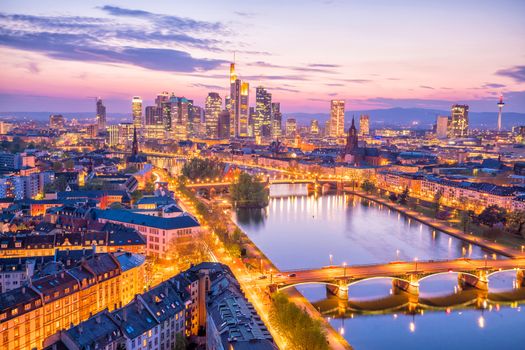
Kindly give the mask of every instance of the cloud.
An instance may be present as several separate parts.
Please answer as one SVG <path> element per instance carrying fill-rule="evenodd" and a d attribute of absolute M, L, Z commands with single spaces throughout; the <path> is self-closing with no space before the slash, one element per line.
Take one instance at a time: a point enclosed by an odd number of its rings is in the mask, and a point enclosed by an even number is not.
<path fill-rule="evenodd" d="M 286 92 L 299 93 L 300 91 L 296 89 L 280 87 L 269 87 L 268 90 L 269 92 L 276 91 L 282 91 Z"/>
<path fill-rule="evenodd" d="M 223 86 L 208 84 L 198 83 L 194 83 L 190 85 L 193 87 L 205 88 L 211 90 L 227 90 L 227 87 Z"/>
<path fill-rule="evenodd" d="M 186 18 L 170 15 L 157 14 L 142 10 L 129 9 L 107 5 L 100 8 L 100 9 L 113 16 L 120 17 L 128 17 L 141 18 L 157 24 L 159 27 L 166 28 L 174 28 L 182 32 L 184 31 L 199 32 L 215 32 L 219 31 L 223 32 L 227 30 L 221 22 L 213 22 L 199 21 L 188 18 Z"/>
<path fill-rule="evenodd" d="M 331 69 L 324 68 L 319 68 L 311 65 L 307 65 L 306 67 L 293 66 L 279 65 L 274 64 L 263 61 L 258 61 L 254 62 L 248 63 L 248 65 L 252 66 L 268 68 L 285 69 L 301 72 L 311 72 L 324 73 L 335 74 L 336 72 L 335 71 Z"/>
<path fill-rule="evenodd" d="M 308 67 L 317 68 L 337 68 L 341 67 L 340 65 L 332 64 L 309 64 Z"/>
<path fill-rule="evenodd" d="M 304 76 L 298 75 L 251 75 L 247 76 L 243 76 L 242 78 L 246 80 L 264 81 L 267 80 L 284 80 L 301 81 L 305 81 L 309 79 Z"/>
<path fill-rule="evenodd" d="M 496 73 L 498 75 L 512 78 L 516 81 L 521 83 L 525 82 L 525 65 L 523 66 L 515 66 L 510 68 L 498 70 Z"/>
<path fill-rule="evenodd" d="M 365 79 L 342 79 L 341 81 L 347 82 L 349 83 L 353 83 L 362 84 L 371 82 L 371 80 Z"/>
<path fill-rule="evenodd" d="M 482 86 L 484 88 L 490 88 L 488 89 L 492 88 L 493 89 L 502 88 L 506 87 L 506 85 L 497 83 L 487 83 Z"/>
<path fill-rule="evenodd" d="M 344 84 L 340 83 L 327 83 L 324 85 L 334 87 L 340 87 L 345 86 Z"/>
<path fill-rule="evenodd" d="M 257 13 L 253 12 L 249 12 L 235 11 L 234 13 L 239 16 L 242 17 L 249 18 L 253 18 L 257 16 Z"/>
<path fill-rule="evenodd" d="M 108 63 L 129 64 L 152 70 L 182 72 L 208 71 L 218 67 L 227 61 L 216 59 L 196 58 L 187 53 L 184 47 L 193 47 L 212 51 L 221 50 L 217 47 L 225 43 L 215 39 L 201 38 L 194 33 L 206 33 L 225 30 L 221 23 L 197 21 L 182 17 L 159 15 L 139 10 L 130 10 L 106 5 L 103 10 L 114 16 L 133 16 L 148 21 L 147 25 L 142 24 L 135 27 L 112 20 L 88 17 L 70 16 L 53 17 L 7 14 L 0 13 L 0 46 L 41 53 L 54 59 Z"/>
<path fill-rule="evenodd" d="M 427 89 L 435 90 L 434 89 L 434 88 L 430 86 L 422 85 L 420 85 L 420 88 Z"/>

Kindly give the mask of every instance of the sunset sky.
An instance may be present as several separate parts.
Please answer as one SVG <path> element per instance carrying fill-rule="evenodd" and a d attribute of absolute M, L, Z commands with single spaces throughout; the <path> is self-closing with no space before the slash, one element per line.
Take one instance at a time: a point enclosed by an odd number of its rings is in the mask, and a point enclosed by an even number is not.
<path fill-rule="evenodd" d="M 129 112 L 131 97 L 139 94 L 149 105 L 157 92 L 167 91 L 193 99 L 201 106 L 208 91 L 216 91 L 223 97 L 228 93 L 228 66 L 235 50 L 238 75 L 250 83 L 251 101 L 255 100 L 255 87 L 261 85 L 268 88 L 276 101 L 280 101 L 284 112 L 328 112 L 330 99 L 344 99 L 351 110 L 398 107 L 417 107 L 446 109 L 453 102 L 469 103 L 472 111 L 496 111 L 496 98 L 501 92 L 506 97 L 506 111 L 525 112 L 525 0 L 483 1 L 446 0 L 413 1 L 275 0 L 257 1 L 41 1 L 1 0 L 0 10 L 0 111 L 42 111 L 85 112 L 94 110 L 93 96 L 102 96 L 109 112 Z"/>

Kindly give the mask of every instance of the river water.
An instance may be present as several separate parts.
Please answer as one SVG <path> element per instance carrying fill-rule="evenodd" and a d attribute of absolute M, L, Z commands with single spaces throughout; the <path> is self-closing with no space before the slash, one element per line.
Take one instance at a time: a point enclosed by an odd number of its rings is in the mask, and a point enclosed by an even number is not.
<path fill-rule="evenodd" d="M 345 262 L 349 265 L 385 263 L 400 259 L 404 261 L 450 259 L 461 257 L 497 259 L 503 258 L 422 224 L 381 205 L 350 195 L 306 196 L 306 185 L 271 185 L 269 206 L 263 210 L 238 210 L 235 216 L 237 222 L 257 245 L 281 270 L 319 267 Z M 363 282 L 349 287 L 349 303 L 337 312 L 339 301 L 327 294 L 323 285 L 305 285 L 298 288 L 312 303 L 322 311 L 335 329 L 339 330 L 355 349 L 461 349 L 467 348 L 490 349 L 525 349 L 525 314 L 521 310 L 522 289 L 514 289 L 515 273 L 504 272 L 491 276 L 489 295 L 480 296 L 476 291 L 459 291 L 456 274 L 449 274 L 433 277 L 420 282 L 421 305 L 415 309 L 410 309 L 393 296 L 391 279 L 381 279 Z"/>

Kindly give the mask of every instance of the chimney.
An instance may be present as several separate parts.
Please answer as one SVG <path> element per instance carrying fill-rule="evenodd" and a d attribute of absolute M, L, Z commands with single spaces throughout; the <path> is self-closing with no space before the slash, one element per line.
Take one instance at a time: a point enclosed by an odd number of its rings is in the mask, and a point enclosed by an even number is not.
<path fill-rule="evenodd" d="M 127 308 L 125 307 L 124 306 L 122 314 L 122 318 L 124 322 L 127 322 Z"/>

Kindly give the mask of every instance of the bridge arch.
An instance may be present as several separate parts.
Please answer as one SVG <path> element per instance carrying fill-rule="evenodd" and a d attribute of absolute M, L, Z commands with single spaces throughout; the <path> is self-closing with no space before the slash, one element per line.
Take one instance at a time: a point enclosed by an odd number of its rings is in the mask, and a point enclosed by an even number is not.
<path fill-rule="evenodd" d="M 341 287 L 338 284 L 330 282 L 322 282 L 314 281 L 310 282 L 308 281 L 306 282 L 301 282 L 283 285 L 284 286 L 277 286 L 278 290 L 283 290 L 301 285 L 316 285 L 314 284 L 321 285 L 330 285 L 336 287 Z"/>
<path fill-rule="evenodd" d="M 418 280 L 420 282 L 427 279 L 440 275 L 445 275 L 454 274 L 458 275 L 460 274 L 469 275 L 476 278 L 478 278 L 480 277 L 476 275 L 468 272 L 455 271 L 451 270 L 452 271 L 440 272 L 436 273 L 427 275 L 423 277 Z"/>
<path fill-rule="evenodd" d="M 410 281 L 405 279 L 396 277 L 388 276 L 373 276 L 375 277 L 370 277 L 352 281 L 351 282 L 347 284 L 347 287 L 358 284 L 362 282 L 381 279 L 397 280 L 402 281 L 407 283 L 411 283 Z"/>
<path fill-rule="evenodd" d="M 515 268 L 511 268 L 513 269 L 504 269 L 495 271 L 488 274 L 487 277 L 489 278 L 494 275 L 505 272 L 512 272 L 516 273 L 521 269 Z"/>

